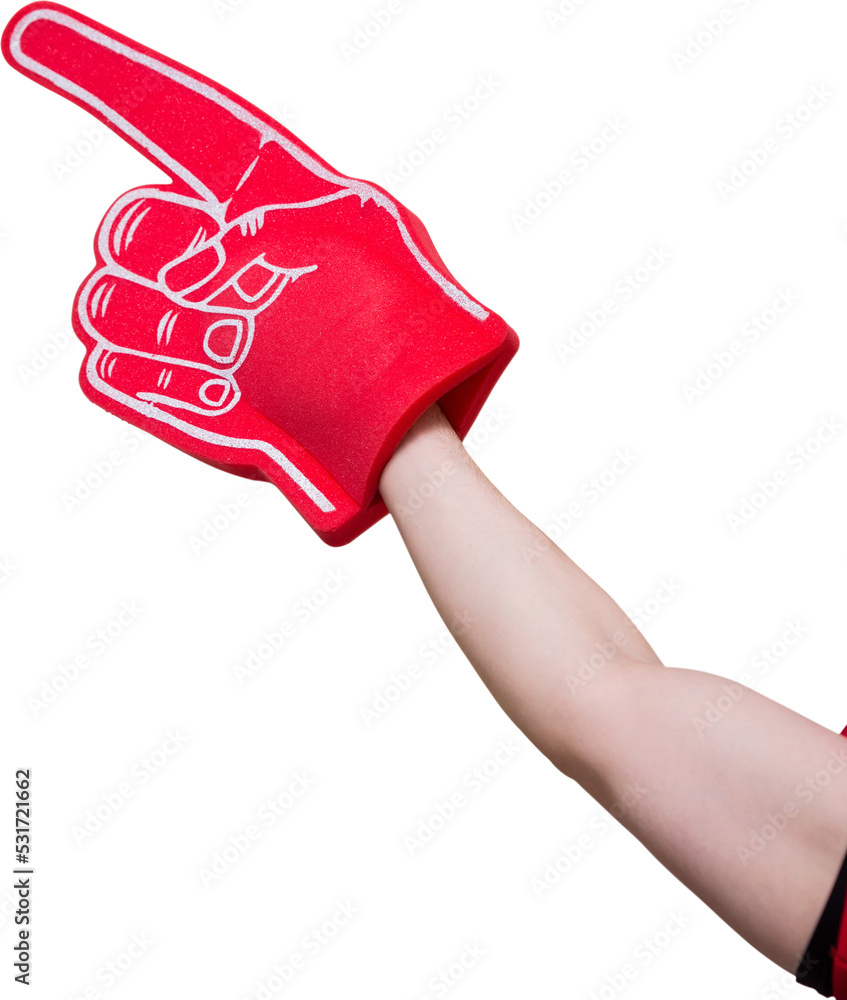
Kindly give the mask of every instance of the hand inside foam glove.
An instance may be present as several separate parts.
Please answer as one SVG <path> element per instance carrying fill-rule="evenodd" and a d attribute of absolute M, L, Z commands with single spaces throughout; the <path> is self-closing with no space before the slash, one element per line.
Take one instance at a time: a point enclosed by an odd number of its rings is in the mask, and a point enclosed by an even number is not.
<path fill-rule="evenodd" d="M 174 183 L 137 188 L 118 199 L 102 221 L 95 242 L 96 266 L 76 294 L 74 328 L 87 349 L 79 378 L 85 394 L 102 407 L 204 461 L 240 475 L 271 480 L 326 542 L 339 546 L 351 540 L 388 512 L 377 493 L 380 472 L 415 419 L 436 399 L 462 438 L 519 345 L 515 332 L 461 288 L 446 269 L 421 222 L 382 188 L 338 173 L 282 126 L 220 85 L 57 3 L 27 5 L 12 18 L 3 35 L 3 54 L 17 70 L 87 109 L 170 175 Z"/>

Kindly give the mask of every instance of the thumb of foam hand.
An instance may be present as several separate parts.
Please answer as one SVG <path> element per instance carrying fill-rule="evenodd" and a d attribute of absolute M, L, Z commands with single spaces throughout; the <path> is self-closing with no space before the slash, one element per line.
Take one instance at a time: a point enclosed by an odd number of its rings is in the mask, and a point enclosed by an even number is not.
<path fill-rule="evenodd" d="M 2 37 L 3 55 L 16 70 L 84 107 L 168 174 L 173 182 L 136 188 L 119 198 L 106 213 L 95 238 L 96 265 L 77 292 L 72 322 L 86 349 L 79 382 L 92 402 L 197 458 L 238 475 L 272 481 L 325 542 L 347 544 L 388 512 L 377 491 L 381 471 L 408 428 L 436 400 L 463 438 L 519 345 L 514 331 L 467 293 L 444 266 L 420 220 L 377 185 L 340 174 L 280 124 L 227 89 L 138 43 L 59 4 L 35 3 L 14 14 Z"/>

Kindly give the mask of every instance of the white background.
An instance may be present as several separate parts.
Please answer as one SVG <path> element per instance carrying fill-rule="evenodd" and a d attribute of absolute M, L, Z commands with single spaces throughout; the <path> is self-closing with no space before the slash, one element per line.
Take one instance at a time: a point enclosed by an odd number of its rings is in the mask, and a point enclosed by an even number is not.
<path fill-rule="evenodd" d="M 0 905 L 3 991 L 11 990 L 13 771 L 31 767 L 35 808 L 34 995 L 38 998 L 264 997 L 590 998 L 629 961 L 639 968 L 626 999 L 813 996 L 747 945 L 516 732 L 455 646 L 437 646 L 443 630 L 389 517 L 343 549 L 327 548 L 272 486 L 255 486 L 190 459 L 90 404 L 76 385 L 83 346 L 67 333 L 74 290 L 93 264 L 92 239 L 101 215 L 124 190 L 164 177 L 78 108 L 4 67 L 2 74 L 3 195 L 0 215 L 5 361 L 0 370 L 2 453 L 3 790 Z M 586 0 L 552 24 L 543 2 L 411 0 L 353 56 L 346 52 L 377 6 L 347 1 L 90 0 L 80 10 L 212 77 L 278 117 L 341 172 L 380 182 L 422 218 L 460 283 L 514 326 L 523 344 L 480 417 L 472 453 L 492 481 L 545 529 L 624 448 L 638 460 L 556 540 L 633 616 L 665 662 L 738 678 L 795 623 L 804 637 L 756 678 L 757 689 L 835 730 L 847 724 L 847 686 L 843 666 L 845 433 L 814 443 L 824 419 L 843 420 L 847 190 L 847 14 L 839 0 L 725 4 L 735 21 L 684 68 L 673 59 L 721 5 L 701 2 Z M 514 220 L 609 118 L 626 123 L 621 135 L 526 227 Z M 671 256 L 565 362 L 556 350 L 656 248 Z M 296 633 L 246 684 L 233 673 L 287 619 Z M 468 803 L 414 854 L 405 839 L 460 789 Z M 692 403 L 682 389 L 735 339 L 745 351 Z M 781 468 L 789 481 L 739 529 L 727 517 Z M 208 886 L 200 873 L 253 823 L 262 836 Z M 508 739 L 523 748 L 476 794 L 464 780 Z M 754 343 L 740 331 L 784 289 L 797 302 Z M 361 712 L 416 662 L 421 676 L 371 725 Z M 769 136 L 779 147 L 732 195 L 718 187 Z M 589 849 L 547 893 L 535 892 L 535 880 L 581 838 Z M 448 138 L 402 182 L 387 177 L 440 124 Z M 125 600 L 144 610 L 97 656 L 88 639 L 115 619 Z M 481 75 L 497 81 L 493 93 L 456 129 L 443 114 L 472 95 Z M 331 918 L 341 902 L 359 911 L 324 946 L 307 949 L 303 938 Z M 301 773 L 311 785 L 271 828 L 258 817 Z M 818 86 L 832 94 L 790 137 L 779 123 Z M 88 651 L 91 665 L 39 710 L 34 705 L 76 655 Z M 687 923 L 647 965 L 637 956 L 677 912 Z M 448 991 L 433 986 L 470 944 L 480 957 Z M 66 497 L 99 466 L 113 473 L 69 512 Z M 346 581 L 313 615 L 304 604 L 334 570 Z M 305 962 L 283 990 L 272 975 L 298 952 Z M 216 517 L 225 530 L 204 549 L 191 544 Z M 788 455 L 809 438 L 817 453 L 797 470 Z M 106 800 L 128 781 L 131 794 L 110 817 Z M 185 740 L 175 753 L 154 755 L 173 730 Z M 134 934 L 151 943 L 137 960 L 125 958 Z M 100 811 L 100 829 L 80 836 L 87 814 Z"/>

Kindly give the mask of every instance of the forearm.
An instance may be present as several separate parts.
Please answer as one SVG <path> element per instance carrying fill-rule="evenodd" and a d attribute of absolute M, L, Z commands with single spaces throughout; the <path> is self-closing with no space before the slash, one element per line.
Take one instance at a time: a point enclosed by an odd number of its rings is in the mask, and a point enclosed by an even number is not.
<path fill-rule="evenodd" d="M 417 422 L 388 463 L 381 478 L 380 491 L 398 527 L 423 582 L 440 615 L 492 694 L 515 723 L 549 756 L 556 754 L 562 727 L 569 718 L 569 700 L 579 686 L 580 668 L 594 675 L 616 670 L 632 662 L 658 663 L 658 657 L 615 601 L 500 493 L 475 465 L 437 405 Z"/>
<path fill-rule="evenodd" d="M 667 670 L 617 604 L 492 486 L 472 461 L 438 409 L 431 410 L 415 426 L 385 468 L 380 488 L 429 594 L 466 655 L 502 707 L 536 746 L 633 832 L 651 853 L 746 939 L 789 972 L 795 970 L 847 850 L 847 775 L 843 738 L 762 695 L 718 675 L 677 668 Z M 777 838 L 756 847 L 757 834 L 789 807 Z M 800 793 L 812 781 L 821 792 L 812 799 Z M 722 704 L 717 723 L 707 716 Z"/>

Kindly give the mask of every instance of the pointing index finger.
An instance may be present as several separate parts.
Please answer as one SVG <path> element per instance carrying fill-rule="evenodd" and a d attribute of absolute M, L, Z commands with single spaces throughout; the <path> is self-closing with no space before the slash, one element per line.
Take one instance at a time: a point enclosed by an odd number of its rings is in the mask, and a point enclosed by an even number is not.
<path fill-rule="evenodd" d="M 257 116 L 256 109 L 231 92 L 170 59 L 59 4 L 34 3 L 17 12 L 4 30 L 2 45 L 5 58 L 22 73 L 84 107 L 174 178 L 182 180 L 192 191 L 210 201 L 227 201 L 256 157 L 264 140 L 283 137 Z"/>

